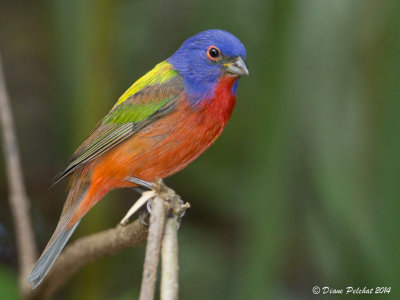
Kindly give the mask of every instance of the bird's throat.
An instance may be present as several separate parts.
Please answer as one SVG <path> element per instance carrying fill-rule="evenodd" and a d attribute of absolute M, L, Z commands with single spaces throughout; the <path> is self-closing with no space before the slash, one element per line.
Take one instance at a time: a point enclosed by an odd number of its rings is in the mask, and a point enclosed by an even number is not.
<path fill-rule="evenodd" d="M 220 78 L 214 91 L 213 98 L 208 101 L 204 101 L 204 107 L 205 113 L 209 115 L 217 118 L 224 124 L 228 121 L 231 115 L 236 102 L 236 97 L 233 91 L 233 86 L 238 78 L 238 77 L 229 76 L 229 75 Z"/>

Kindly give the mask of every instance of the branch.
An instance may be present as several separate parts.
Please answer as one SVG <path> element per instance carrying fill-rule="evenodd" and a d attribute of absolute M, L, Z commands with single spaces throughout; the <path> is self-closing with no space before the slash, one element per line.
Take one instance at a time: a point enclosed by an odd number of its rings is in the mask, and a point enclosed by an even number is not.
<path fill-rule="evenodd" d="M 178 288 L 177 243 L 177 216 L 181 215 L 181 210 L 188 208 L 188 203 L 182 206 L 179 196 L 160 181 L 153 183 L 152 212 L 150 218 L 150 226 L 144 225 L 138 220 L 125 226 L 119 225 L 117 227 L 81 238 L 69 245 L 61 254 L 41 285 L 34 290 L 26 290 L 26 298 L 33 299 L 49 299 L 78 271 L 84 266 L 106 256 L 116 255 L 124 249 L 136 247 L 142 244 L 147 237 L 147 242 L 143 276 L 139 300 L 150 300 L 154 298 L 155 285 L 161 246 L 163 241 L 163 253 L 163 267 L 166 266 L 168 280 L 164 281 L 164 295 L 176 295 L 174 299 L 168 296 L 162 300 L 176 300 Z M 141 198 L 136 201 L 140 203 L 142 198 L 147 199 L 148 194 L 143 193 Z M 168 213 L 167 227 L 164 232 L 165 222 Z"/>
<path fill-rule="evenodd" d="M 144 268 L 140 296 L 140 300 L 154 300 L 155 283 L 157 276 L 157 269 L 159 261 L 160 249 L 162 244 L 162 263 L 161 286 L 161 300 L 176 300 L 178 296 L 178 242 L 177 238 L 178 220 L 184 210 L 191 206 L 187 203 L 182 206 L 180 197 L 171 189 L 166 186 L 161 180 L 152 184 L 152 192 L 154 193 L 147 246 L 146 250 Z"/>
<path fill-rule="evenodd" d="M 139 246 L 146 240 L 148 226 L 144 225 L 138 220 L 137 220 L 125 226 L 118 225 L 117 227 L 84 237 L 77 240 L 71 244 L 63 251 L 46 277 L 42 284 L 38 286 L 35 290 L 30 290 L 31 294 L 29 299 L 48 299 L 52 297 L 57 290 L 61 287 L 80 269 L 84 266 L 97 260 L 105 256 L 110 256 L 115 255 L 125 249 Z"/>
<path fill-rule="evenodd" d="M 161 197 L 157 196 L 152 200 L 152 210 L 150 220 L 149 232 L 147 242 L 141 288 L 140 293 L 139 300 L 153 300 L 154 298 L 155 284 L 157 276 L 157 270 L 159 259 L 160 250 L 162 237 L 164 229 L 166 213 L 166 209 L 164 201 Z"/>
<path fill-rule="evenodd" d="M 3 143 L 3 147 L 9 191 L 9 201 L 15 225 L 16 240 L 18 252 L 19 269 L 20 279 L 20 287 L 24 286 L 24 282 L 31 269 L 35 262 L 36 252 L 36 247 L 29 214 L 29 202 L 26 191 L 23 178 L 19 152 L 14 125 L 10 102 L 6 89 L 4 73 L 2 67 L 1 56 L 0 59 L 0 115 Z"/>
<path fill-rule="evenodd" d="M 181 203 L 180 198 L 175 194 L 171 202 L 171 209 L 168 215 L 168 218 L 165 225 L 165 230 L 162 245 L 162 256 L 161 291 L 160 295 L 162 300 L 174 300 L 178 299 L 178 273 L 179 269 L 178 262 L 178 238 L 177 234 L 178 222 L 178 217 L 181 213 Z"/>

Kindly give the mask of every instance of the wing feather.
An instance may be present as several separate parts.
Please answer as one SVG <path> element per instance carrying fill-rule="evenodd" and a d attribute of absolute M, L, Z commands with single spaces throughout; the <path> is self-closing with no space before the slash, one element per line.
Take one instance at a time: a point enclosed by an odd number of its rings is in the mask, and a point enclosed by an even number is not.
<path fill-rule="evenodd" d="M 174 76 L 168 74 L 168 80 L 165 80 L 150 78 L 151 82 L 156 84 L 146 86 L 134 91 L 134 94 L 121 101 L 121 97 L 118 104 L 109 112 L 77 150 L 71 158 L 67 168 L 56 176 L 53 181 L 53 185 L 69 175 L 84 165 L 115 147 L 132 136 L 143 128 L 169 113 L 175 108 L 177 100 L 181 97 L 184 89 L 183 78 L 174 70 Z M 169 72 L 164 67 L 164 71 L 153 76 L 167 76 L 162 72 Z M 128 91 L 133 89 L 131 87 Z"/>

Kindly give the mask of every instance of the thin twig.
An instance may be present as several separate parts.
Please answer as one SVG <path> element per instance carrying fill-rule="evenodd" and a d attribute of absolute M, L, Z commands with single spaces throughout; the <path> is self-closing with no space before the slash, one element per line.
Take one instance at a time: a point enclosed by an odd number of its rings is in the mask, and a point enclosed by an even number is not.
<path fill-rule="evenodd" d="M 178 260 L 178 240 L 177 231 L 178 223 L 177 219 L 180 212 L 180 209 L 176 211 L 179 213 L 171 212 L 168 216 L 165 226 L 165 230 L 162 245 L 162 260 L 161 283 L 161 287 L 160 291 L 161 300 L 174 300 L 178 299 L 178 273 L 179 269 Z M 178 199 L 179 207 L 180 205 L 179 201 Z"/>
<path fill-rule="evenodd" d="M 10 103 L 6 88 L 4 72 L 2 68 L 1 55 L 0 56 L 0 118 L 2 131 L 4 155 L 9 189 L 9 201 L 15 225 L 16 240 L 18 252 L 19 269 L 21 290 L 24 290 L 26 278 L 35 262 L 36 254 L 36 247 L 29 214 L 29 202 L 26 191 L 23 178 L 19 151 Z"/>
<path fill-rule="evenodd" d="M 151 300 L 154 298 L 155 284 L 157 273 L 157 266 L 159 261 L 160 245 L 161 243 L 162 259 L 161 288 L 160 295 L 162 300 L 177 300 L 178 298 L 178 240 L 177 235 L 178 223 L 178 219 L 181 215 L 182 211 L 190 207 L 189 203 L 182 205 L 180 197 L 171 189 L 166 186 L 161 180 L 152 184 L 152 192 L 156 195 L 153 201 L 152 215 L 150 221 L 150 228 L 154 227 L 154 236 L 149 234 L 148 238 L 142 283 L 140 295 L 140 300 Z M 163 207 L 158 204 L 154 204 L 154 200 L 164 203 Z M 153 211 L 157 209 L 156 213 Z"/>
<path fill-rule="evenodd" d="M 31 299 L 51 299 L 55 292 L 67 282 L 79 270 L 84 266 L 97 260 L 105 256 L 110 256 L 115 255 L 125 249 L 139 246 L 145 241 L 147 234 L 148 227 L 144 225 L 138 220 L 137 220 L 125 226 L 118 225 L 117 227 L 110 229 L 78 239 L 70 245 L 62 252 L 49 273 L 41 285 L 34 290 L 31 290 Z"/>
<path fill-rule="evenodd" d="M 152 202 L 152 209 L 150 219 L 149 231 L 147 241 L 143 274 L 140 293 L 139 300 L 154 300 L 155 285 L 157 276 L 157 271 L 159 260 L 162 236 L 164 231 L 166 212 L 165 203 L 163 199 L 157 195 Z"/>

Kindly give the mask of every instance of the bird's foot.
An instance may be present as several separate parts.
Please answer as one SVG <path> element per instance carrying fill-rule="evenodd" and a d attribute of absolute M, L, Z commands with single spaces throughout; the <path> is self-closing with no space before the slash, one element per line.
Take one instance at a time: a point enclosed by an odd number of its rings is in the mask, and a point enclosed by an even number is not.
<path fill-rule="evenodd" d="M 177 219 L 179 229 L 182 219 L 186 212 L 186 209 L 190 207 L 189 203 L 184 203 L 180 198 L 175 192 L 169 189 L 163 184 L 161 180 L 154 183 L 154 184 L 135 177 L 130 177 L 126 179 L 127 181 L 139 185 L 133 188 L 134 190 L 141 194 L 141 196 L 134 204 L 123 219 L 121 220 L 120 224 L 124 225 L 128 222 L 130 217 L 136 212 L 139 211 L 139 218 L 141 223 L 148 226 L 148 217 L 151 213 L 152 200 L 156 195 L 166 193 L 165 189 L 173 193 L 173 195 L 169 195 L 164 198 L 168 199 L 175 195 L 179 198 L 180 204 L 179 208 L 175 208 L 175 213 L 178 213 L 176 209 L 180 210 Z M 170 213 L 169 217 L 173 217 L 172 209 Z"/>
<path fill-rule="evenodd" d="M 149 199 L 146 204 L 147 205 L 143 205 L 141 209 L 139 211 L 139 218 L 141 223 L 145 225 L 149 225 L 146 220 L 147 220 L 149 215 L 151 215 L 151 211 L 152 199 Z"/>
<path fill-rule="evenodd" d="M 139 211 L 139 219 L 142 224 L 147 226 L 148 225 L 150 224 L 147 221 L 149 217 L 150 213 L 147 209 L 147 207 L 143 206 Z M 149 201 L 151 201 L 150 199 Z"/>
<path fill-rule="evenodd" d="M 147 201 L 146 205 L 147 206 L 143 205 L 139 212 L 139 218 L 141 223 L 145 225 L 148 225 L 147 220 L 149 215 L 151 215 L 151 213 L 152 199 L 151 199 Z M 180 214 L 177 219 L 178 224 L 177 228 L 179 229 L 180 226 L 184 215 L 185 215 L 186 211 L 186 209 L 190 207 L 191 206 L 187 203 L 185 204 L 183 200 L 179 199 L 181 206 L 181 210 Z"/>

